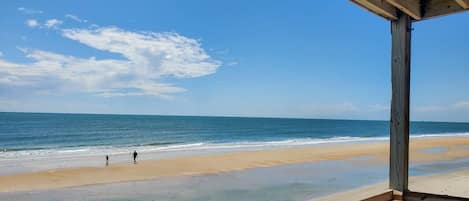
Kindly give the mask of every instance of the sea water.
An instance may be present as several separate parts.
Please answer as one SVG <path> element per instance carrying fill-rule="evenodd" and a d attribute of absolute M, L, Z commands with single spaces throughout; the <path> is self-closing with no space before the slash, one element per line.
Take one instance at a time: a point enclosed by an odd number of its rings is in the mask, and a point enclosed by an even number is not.
<path fill-rule="evenodd" d="M 56 155 L 64 156 L 71 155 L 101 155 L 105 153 L 127 153 L 132 150 L 149 151 L 210 150 L 261 148 L 284 146 L 295 146 L 330 143 L 372 141 L 389 139 L 389 121 L 347 120 L 267 118 L 225 117 L 173 116 L 139 115 L 111 115 L 89 114 L 59 114 L 37 113 L 0 113 L 0 160 L 5 160 L 17 158 L 33 158 L 50 157 Z M 411 137 L 446 136 L 469 135 L 469 123 L 433 122 L 411 122 Z"/>

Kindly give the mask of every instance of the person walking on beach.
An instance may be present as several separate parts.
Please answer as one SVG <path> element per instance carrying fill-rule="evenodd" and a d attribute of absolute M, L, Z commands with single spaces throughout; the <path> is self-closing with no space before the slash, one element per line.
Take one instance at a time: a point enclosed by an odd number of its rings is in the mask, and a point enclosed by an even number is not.
<path fill-rule="evenodd" d="M 109 164 L 109 155 L 107 155 L 105 156 L 106 162 L 106 166 L 110 165 Z"/>
<path fill-rule="evenodd" d="M 135 149 L 133 153 L 133 157 L 134 165 L 136 163 L 136 159 L 138 154 Z"/>

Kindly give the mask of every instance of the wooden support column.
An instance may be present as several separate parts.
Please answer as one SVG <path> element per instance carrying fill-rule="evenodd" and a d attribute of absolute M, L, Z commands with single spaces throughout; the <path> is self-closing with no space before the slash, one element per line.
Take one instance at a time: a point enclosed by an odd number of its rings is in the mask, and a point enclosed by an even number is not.
<path fill-rule="evenodd" d="M 411 40 L 411 19 L 406 13 L 401 13 L 396 20 L 391 21 L 392 45 L 391 67 L 392 81 L 391 119 L 390 120 L 390 152 L 389 187 L 392 189 L 405 193 L 408 188 L 408 170 L 409 136 L 409 113 L 410 91 L 410 54 L 411 48 L 410 44 Z"/>

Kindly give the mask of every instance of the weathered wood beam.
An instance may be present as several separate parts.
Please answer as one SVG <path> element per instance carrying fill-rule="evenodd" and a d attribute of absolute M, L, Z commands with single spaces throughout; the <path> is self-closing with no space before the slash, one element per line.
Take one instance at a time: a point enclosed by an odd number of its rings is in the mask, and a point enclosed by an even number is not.
<path fill-rule="evenodd" d="M 429 19 L 435 17 L 442 16 L 464 11 L 469 11 L 469 0 L 348 0 L 369 11 L 386 19 L 391 21 L 393 20 L 397 20 L 398 16 L 398 12 L 403 12 L 412 17 L 414 21 L 424 20 Z"/>
<path fill-rule="evenodd" d="M 405 13 L 412 17 L 412 18 L 416 20 L 420 20 L 422 18 L 421 11 L 421 5 L 420 0 L 386 0 L 386 1 L 400 10 Z"/>
<path fill-rule="evenodd" d="M 392 44 L 391 57 L 391 69 L 392 93 L 391 108 L 390 131 L 390 159 L 389 188 L 402 192 L 406 192 L 408 189 L 408 170 L 409 136 L 409 113 L 410 91 L 410 58 L 411 48 L 410 44 L 411 38 L 411 18 L 407 14 L 402 13 L 397 20 L 391 21 Z"/>
<path fill-rule="evenodd" d="M 384 0 L 349 0 L 352 2 L 364 8 L 369 11 L 385 18 L 389 20 L 396 20 L 397 18 L 397 11 L 395 7 L 388 3 Z"/>
<path fill-rule="evenodd" d="M 375 195 L 371 197 L 361 200 L 362 201 L 389 201 L 393 200 L 393 191 L 391 190 L 388 191 L 381 194 Z"/>
<path fill-rule="evenodd" d="M 458 3 L 463 9 L 469 9 L 469 0 L 455 0 L 457 4 Z"/>
<path fill-rule="evenodd" d="M 425 2 L 423 12 L 422 19 L 427 19 L 439 16 L 447 15 L 466 10 L 459 4 L 454 0 L 425 0 Z"/>
<path fill-rule="evenodd" d="M 404 200 L 407 201 L 423 201 L 421 200 L 430 201 L 469 201 L 469 198 L 456 197 L 444 195 L 438 195 L 426 193 L 412 192 L 407 192 L 404 197 Z"/>

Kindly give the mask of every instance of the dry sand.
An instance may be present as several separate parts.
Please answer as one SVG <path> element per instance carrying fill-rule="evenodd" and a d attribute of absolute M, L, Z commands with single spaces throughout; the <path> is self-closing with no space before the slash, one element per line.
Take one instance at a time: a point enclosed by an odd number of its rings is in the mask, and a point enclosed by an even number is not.
<path fill-rule="evenodd" d="M 193 175 L 242 170 L 252 168 L 262 167 L 329 160 L 346 159 L 363 156 L 369 156 L 373 158 L 365 162 L 388 162 L 388 143 L 383 141 L 378 143 L 350 144 L 342 144 L 270 150 L 252 151 L 195 156 L 156 160 L 142 161 L 137 164 L 117 164 L 106 167 L 83 167 L 60 169 L 38 172 L 24 173 L 13 175 L 0 176 L 0 192 L 6 192 L 48 189 L 75 186 L 130 181 L 152 179 L 169 176 Z M 427 161 L 448 160 L 469 157 L 469 149 L 460 147 L 464 145 L 469 145 L 469 137 L 439 137 L 437 138 L 424 138 L 412 139 L 410 149 L 412 161 Z M 421 150 L 436 147 L 448 147 L 448 150 L 442 153 L 428 153 Z"/>

